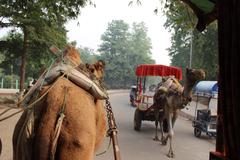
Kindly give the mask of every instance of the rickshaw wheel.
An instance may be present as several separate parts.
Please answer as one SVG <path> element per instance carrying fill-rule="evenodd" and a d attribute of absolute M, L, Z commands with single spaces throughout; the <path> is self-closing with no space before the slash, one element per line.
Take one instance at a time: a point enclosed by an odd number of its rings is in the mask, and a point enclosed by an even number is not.
<path fill-rule="evenodd" d="M 201 135 L 201 130 L 197 128 L 194 128 L 194 135 L 199 138 Z"/>
<path fill-rule="evenodd" d="M 139 131 L 140 131 L 141 127 L 142 116 L 143 116 L 140 110 L 138 108 L 135 110 L 134 119 L 134 130 Z"/>

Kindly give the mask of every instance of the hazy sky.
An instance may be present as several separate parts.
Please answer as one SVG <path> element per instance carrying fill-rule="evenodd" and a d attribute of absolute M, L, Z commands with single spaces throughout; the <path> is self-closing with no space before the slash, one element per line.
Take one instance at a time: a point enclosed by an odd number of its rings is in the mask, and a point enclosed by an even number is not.
<path fill-rule="evenodd" d="M 170 59 L 167 52 L 166 48 L 170 47 L 170 34 L 163 26 L 166 19 L 160 12 L 160 8 L 158 15 L 154 14 L 154 10 L 156 7 L 161 8 L 160 0 L 142 0 L 142 5 L 140 6 L 133 4 L 132 6 L 128 6 L 130 0 L 92 0 L 96 3 L 96 7 L 90 6 L 83 8 L 81 14 L 78 18 L 78 20 L 70 21 L 65 25 L 68 31 L 67 35 L 70 42 L 71 41 L 76 40 L 78 46 L 88 47 L 96 51 L 98 47 L 101 43 L 101 35 L 106 31 L 108 23 L 114 20 L 123 20 L 131 26 L 133 22 L 141 22 L 143 21 L 148 29 L 148 35 L 151 39 L 152 45 L 152 58 L 155 59 L 157 64 L 170 65 Z M 0 37 L 6 34 L 7 30 L 5 29 L 0 29 Z"/>
<path fill-rule="evenodd" d="M 76 40 L 78 46 L 88 47 L 96 50 L 101 43 L 101 35 L 106 31 L 108 23 L 114 20 L 123 20 L 131 26 L 133 22 L 141 22 L 143 21 L 148 29 L 148 35 L 151 39 L 152 45 L 152 57 L 159 64 L 169 65 L 170 61 L 166 48 L 170 47 L 170 34 L 163 26 L 166 19 L 160 12 L 158 15 L 154 14 L 154 9 L 157 7 L 161 7 L 159 0 L 142 0 L 142 6 L 138 6 L 134 3 L 132 6 L 128 6 L 129 0 L 95 0 L 96 7 L 88 6 L 82 10 L 82 12 L 78 19 L 74 21 L 70 21 L 66 26 L 69 31 L 67 35 L 70 41 Z M 81 24 L 76 25 L 78 21 Z"/>

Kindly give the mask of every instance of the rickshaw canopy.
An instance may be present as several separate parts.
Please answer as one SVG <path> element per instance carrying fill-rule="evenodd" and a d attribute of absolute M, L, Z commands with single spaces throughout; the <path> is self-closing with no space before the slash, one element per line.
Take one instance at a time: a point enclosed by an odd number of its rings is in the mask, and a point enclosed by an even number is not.
<path fill-rule="evenodd" d="M 139 77 L 142 76 L 167 76 L 174 75 L 177 79 L 182 80 L 182 69 L 177 67 L 172 66 L 168 66 L 157 64 L 142 64 L 138 66 L 137 66 L 135 74 L 137 74 L 135 75 Z"/>
<path fill-rule="evenodd" d="M 195 94 L 202 96 L 207 96 L 207 97 L 211 96 L 212 97 L 217 98 L 218 92 L 218 86 L 217 81 L 201 81 L 199 82 L 198 82 L 195 88 Z"/>

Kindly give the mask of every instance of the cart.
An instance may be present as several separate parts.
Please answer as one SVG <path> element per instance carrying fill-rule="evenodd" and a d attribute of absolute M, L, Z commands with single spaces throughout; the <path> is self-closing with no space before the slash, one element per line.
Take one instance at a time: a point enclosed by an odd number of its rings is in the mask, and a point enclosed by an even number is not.
<path fill-rule="evenodd" d="M 152 84 L 154 83 L 150 81 L 154 78 L 157 80 L 157 83 L 161 82 L 162 78 L 163 77 L 172 75 L 176 77 L 179 80 L 183 79 L 182 78 L 182 72 L 181 68 L 171 66 L 148 64 L 144 64 L 137 66 L 135 74 L 136 74 L 137 78 L 137 83 L 136 96 L 134 100 L 134 102 L 136 105 L 136 109 L 134 115 L 134 128 L 136 131 L 140 131 L 141 127 L 142 121 L 155 121 L 155 118 L 153 104 L 153 96 L 155 92 L 155 91 L 152 86 L 157 86 L 157 84 Z M 160 116 L 164 113 L 160 112 Z M 151 78 L 146 79 L 148 78 L 147 77 L 153 77 Z"/>
<path fill-rule="evenodd" d="M 195 93 L 197 97 L 196 104 L 195 112 L 195 116 L 192 124 L 194 128 L 194 135 L 199 138 L 203 132 L 204 133 L 210 137 L 216 138 L 217 118 L 217 110 L 216 112 L 217 106 L 217 89 L 218 91 L 217 82 L 215 81 L 201 81 L 196 85 L 196 89 Z M 199 109 L 202 107 L 199 107 L 199 97 L 204 97 L 209 100 L 208 101 L 207 108 L 205 109 Z"/>

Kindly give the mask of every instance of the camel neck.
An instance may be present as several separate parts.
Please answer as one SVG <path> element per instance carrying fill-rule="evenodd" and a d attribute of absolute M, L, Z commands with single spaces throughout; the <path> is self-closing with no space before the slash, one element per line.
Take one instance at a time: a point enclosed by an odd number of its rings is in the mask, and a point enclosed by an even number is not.
<path fill-rule="evenodd" d="M 192 89 L 195 83 L 195 80 L 194 82 L 189 80 L 190 79 L 186 79 L 186 81 L 184 85 L 184 89 L 183 94 L 185 97 L 191 97 L 192 95 Z"/>

